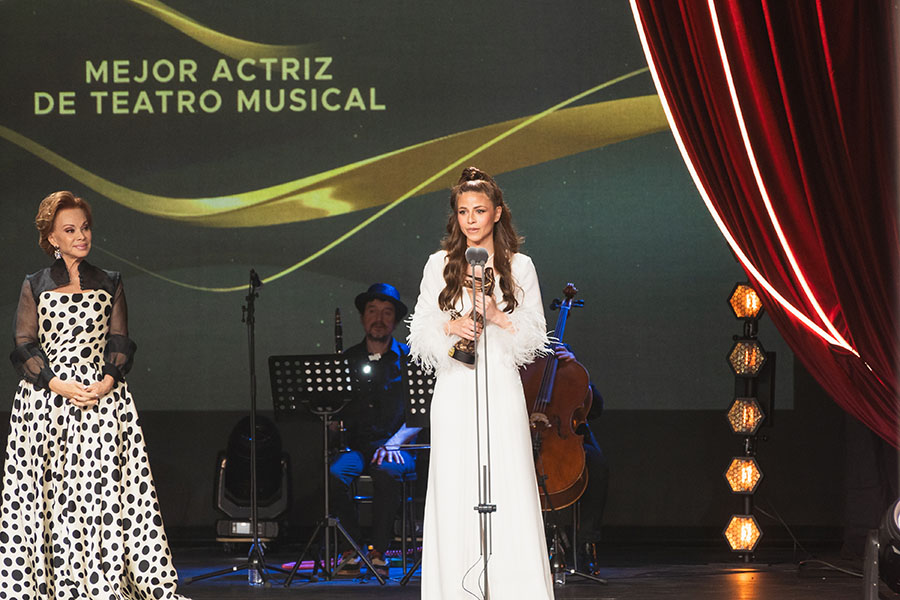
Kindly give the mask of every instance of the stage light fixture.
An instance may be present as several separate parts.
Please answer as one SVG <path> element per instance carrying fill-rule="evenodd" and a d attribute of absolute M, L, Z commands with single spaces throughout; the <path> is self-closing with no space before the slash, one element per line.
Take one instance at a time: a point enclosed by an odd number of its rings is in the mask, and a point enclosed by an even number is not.
<path fill-rule="evenodd" d="M 763 475 L 754 457 L 734 457 L 724 475 L 733 493 L 740 494 L 754 494 Z"/>
<path fill-rule="evenodd" d="M 733 552 L 750 553 L 755 549 L 762 535 L 757 522 L 753 515 L 733 515 L 728 525 L 723 533 Z"/>
<path fill-rule="evenodd" d="M 733 402 L 727 414 L 727 418 L 733 432 L 740 435 L 751 436 L 755 435 L 761 424 L 764 420 L 765 416 L 756 398 L 738 397 Z"/>
<path fill-rule="evenodd" d="M 727 359 L 735 375 L 739 377 L 756 377 L 759 373 L 766 361 L 766 354 L 761 344 L 755 339 L 742 338 L 737 340 L 728 354 Z"/>
<path fill-rule="evenodd" d="M 227 518 L 216 521 L 217 540 L 230 542 L 252 538 L 250 466 L 250 417 L 243 417 L 234 427 L 229 436 L 227 450 L 218 454 L 215 481 L 215 505 Z M 279 536 L 278 518 L 288 510 L 290 498 L 289 457 L 282 450 L 282 443 L 278 429 L 271 420 L 258 414 L 255 419 L 256 431 L 256 469 L 258 533 L 259 537 L 268 540 Z"/>
<path fill-rule="evenodd" d="M 880 578 L 893 592 L 900 593 L 900 499 L 897 499 L 888 510 L 877 533 L 879 551 L 877 563 Z"/>
<path fill-rule="evenodd" d="M 757 433 L 763 422 L 771 426 L 770 411 L 774 381 L 775 353 L 769 358 L 757 338 L 758 320 L 762 315 L 763 307 L 759 295 L 748 283 L 735 283 L 728 300 L 734 316 L 743 321 L 743 335 L 733 337 L 734 343 L 726 358 L 735 378 L 734 397 L 726 416 L 733 433 L 743 436 L 744 456 L 733 458 L 729 466 L 723 474 L 732 492 L 743 496 L 743 515 L 734 515 L 723 533 L 733 552 L 742 553 L 744 562 L 753 561 L 752 552 L 758 544 L 761 532 L 753 514 L 753 497 L 763 476 L 755 457 L 758 438 Z M 766 405 L 766 413 L 761 407 Z"/>
<path fill-rule="evenodd" d="M 735 315 L 739 319 L 758 319 L 761 315 L 763 311 L 762 303 L 756 291 L 747 283 L 737 283 L 729 298 L 729 303 Z"/>

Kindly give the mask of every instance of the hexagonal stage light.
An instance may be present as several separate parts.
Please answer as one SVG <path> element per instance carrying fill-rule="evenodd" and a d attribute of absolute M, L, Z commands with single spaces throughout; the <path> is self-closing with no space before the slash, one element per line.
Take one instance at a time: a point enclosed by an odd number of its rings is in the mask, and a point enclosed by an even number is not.
<path fill-rule="evenodd" d="M 756 377 L 764 365 L 766 358 L 765 352 L 758 340 L 742 338 L 737 340 L 728 354 L 727 359 L 735 375 L 739 377 Z"/>
<path fill-rule="evenodd" d="M 740 435 L 751 436 L 755 434 L 764 420 L 765 416 L 756 398 L 737 397 L 733 402 L 727 414 L 727 418 L 733 432 Z"/>
<path fill-rule="evenodd" d="M 733 552 L 741 552 L 748 553 L 753 551 L 756 547 L 762 535 L 757 522 L 753 515 L 734 515 L 723 533 Z"/>
<path fill-rule="evenodd" d="M 763 476 L 755 459 L 751 457 L 734 457 L 724 475 L 733 493 L 742 494 L 753 494 L 756 490 L 760 481 Z"/>
<path fill-rule="evenodd" d="M 747 283 L 737 283 L 729 298 L 729 303 L 735 315 L 739 319 L 758 319 L 761 315 L 763 308 L 760 298 L 754 289 Z"/>
<path fill-rule="evenodd" d="M 877 539 L 878 555 L 875 561 L 870 560 L 868 548 L 866 558 L 868 564 L 875 563 L 881 580 L 885 582 L 892 591 L 900 593 L 900 499 L 894 502 L 885 515 L 879 530 L 872 532 Z M 874 588 L 877 590 L 877 583 Z"/>

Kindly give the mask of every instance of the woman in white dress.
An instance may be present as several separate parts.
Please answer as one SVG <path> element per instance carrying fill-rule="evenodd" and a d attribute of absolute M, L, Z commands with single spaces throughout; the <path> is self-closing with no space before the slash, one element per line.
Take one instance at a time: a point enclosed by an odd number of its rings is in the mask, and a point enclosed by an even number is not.
<path fill-rule="evenodd" d="M 542 600 L 554 597 L 535 475 L 527 413 L 518 368 L 545 351 L 547 334 L 538 280 L 531 258 L 517 252 L 520 242 L 499 187 L 489 175 L 471 166 L 464 170 L 450 197 L 451 212 L 441 250 L 431 255 L 426 263 L 415 310 L 411 318 L 409 339 L 412 359 L 436 371 L 436 383 L 431 408 L 431 451 L 424 522 L 422 600 L 483 599 L 486 583 L 492 600 Z M 472 270 L 464 255 L 470 246 L 487 250 L 486 279 L 495 281 L 484 304 L 476 297 L 478 312 L 487 316 L 485 328 L 472 319 Z M 497 509 L 489 514 L 487 579 L 485 583 L 478 506 L 480 502 L 480 466 L 487 463 L 489 441 L 490 501 Z M 476 413 L 476 366 L 453 358 L 448 351 L 461 341 L 475 340 L 474 327 L 478 332 L 478 399 L 482 409 Z M 481 267 L 475 267 L 476 286 L 481 285 Z"/>
<path fill-rule="evenodd" d="M 15 347 L 10 358 L 21 379 L 12 405 L 0 510 L 0 599 L 169 600 L 176 598 L 177 576 L 167 542 L 135 406 L 124 377 L 131 366 L 135 345 L 128 336 L 126 303 L 120 274 L 96 268 L 85 261 L 92 245 L 90 205 L 70 192 L 55 192 L 41 202 L 36 219 L 41 247 L 57 260 L 52 265 L 24 278 L 14 325 Z"/>

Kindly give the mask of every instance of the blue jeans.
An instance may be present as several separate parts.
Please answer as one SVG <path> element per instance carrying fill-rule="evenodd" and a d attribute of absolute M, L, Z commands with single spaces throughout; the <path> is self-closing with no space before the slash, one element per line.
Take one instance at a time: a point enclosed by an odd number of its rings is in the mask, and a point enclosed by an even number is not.
<path fill-rule="evenodd" d="M 371 456 L 364 456 L 361 452 L 353 450 L 337 456 L 330 464 L 330 477 L 333 493 L 331 497 L 332 514 L 337 517 L 348 533 L 361 547 L 366 548 L 360 537 L 361 533 L 353 500 L 351 496 L 351 483 L 366 471 L 372 478 L 374 488 L 373 507 L 372 546 L 383 554 L 393 537 L 392 532 L 395 517 L 402 501 L 402 479 L 415 471 L 415 457 L 406 451 L 400 451 L 405 463 L 384 462 L 380 465 L 370 464 Z"/>

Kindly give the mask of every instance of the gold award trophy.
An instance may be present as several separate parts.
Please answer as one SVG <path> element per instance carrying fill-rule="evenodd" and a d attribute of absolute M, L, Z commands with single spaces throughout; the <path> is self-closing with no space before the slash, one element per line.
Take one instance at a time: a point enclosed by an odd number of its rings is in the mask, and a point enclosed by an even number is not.
<path fill-rule="evenodd" d="M 475 348 L 476 340 L 459 339 L 449 351 L 449 356 L 466 364 L 474 364 L 475 360 Z M 495 281 L 492 267 L 485 267 L 484 276 L 484 293 L 489 296 L 493 294 Z M 464 283 L 464 287 L 469 288 L 474 288 L 476 296 L 481 294 L 482 281 L 481 278 L 475 278 L 470 275 L 466 279 Z M 474 315 L 476 322 L 484 326 L 484 320 L 481 312 Z M 457 320 L 463 316 L 457 311 L 451 311 L 451 320 Z M 473 316 L 474 308 L 468 315 Z"/>

